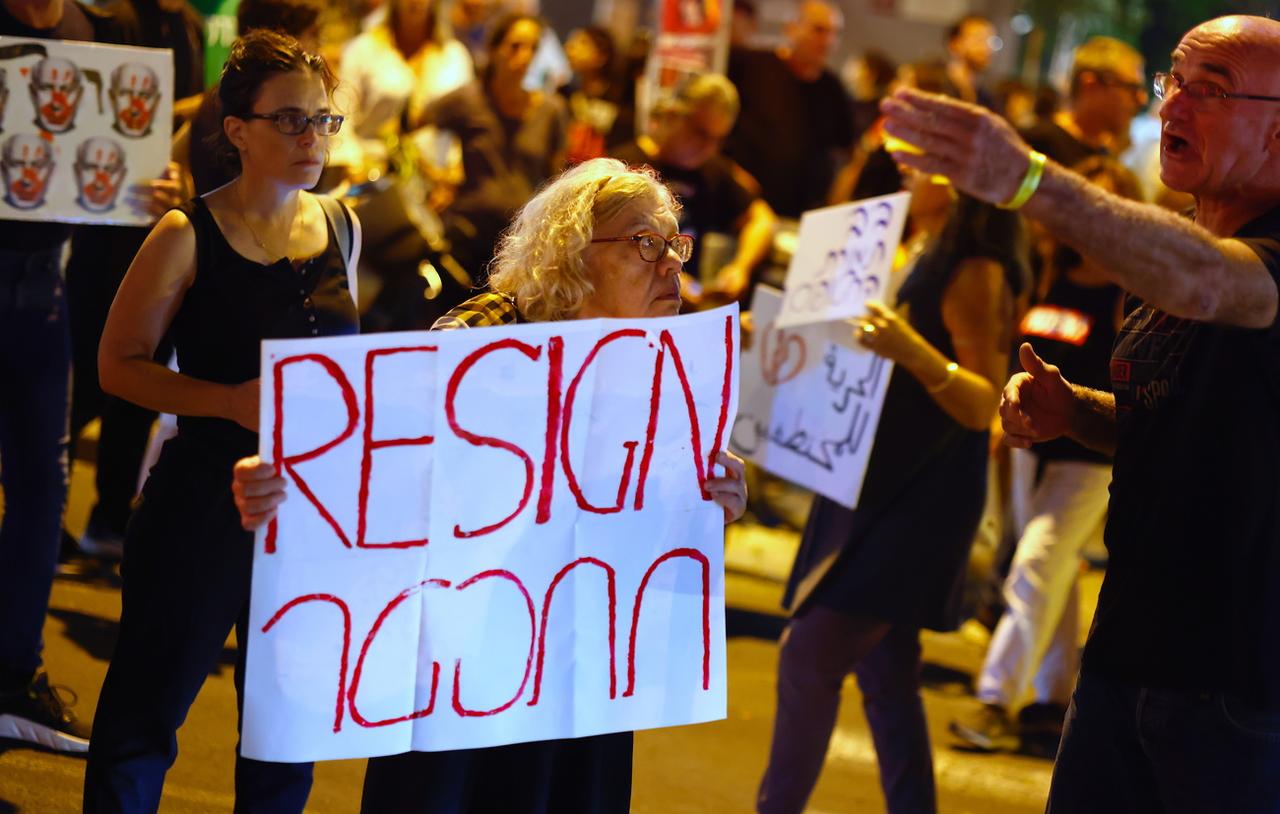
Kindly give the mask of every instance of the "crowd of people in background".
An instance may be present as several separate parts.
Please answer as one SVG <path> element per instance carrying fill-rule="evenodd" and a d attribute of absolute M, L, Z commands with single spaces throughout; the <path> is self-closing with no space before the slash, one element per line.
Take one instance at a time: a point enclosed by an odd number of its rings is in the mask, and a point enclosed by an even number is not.
<path fill-rule="evenodd" d="M 631 244 L 592 249 L 588 271 L 656 262 L 679 287 L 685 311 L 736 302 L 748 307 L 754 283 L 781 284 L 798 220 L 806 210 L 908 189 L 913 199 L 896 265 L 902 281 L 894 302 L 870 304 L 856 339 L 896 364 L 857 511 L 818 497 L 804 522 L 790 520 L 802 543 L 787 589 L 774 735 L 757 802 L 760 812 L 801 812 L 819 775 L 847 675 L 857 676 L 891 813 L 934 811 L 932 747 L 920 695 L 921 629 L 954 630 L 968 619 L 990 643 L 971 711 L 949 723 L 957 741 L 979 750 L 1057 753 L 1080 670 L 1078 577 L 1085 550 L 1098 547 L 1119 493 L 1111 486 L 1116 443 L 1065 427 L 1056 436 L 999 407 L 1008 377 L 1026 368 L 1024 388 L 1061 376 L 1099 396 L 1125 427 L 1132 395 L 1116 393 L 1112 347 L 1157 329 L 1125 321 L 1141 301 L 1166 303 L 1122 257 L 1039 212 L 1027 217 L 999 205 L 1007 196 L 958 157 L 933 167 L 928 156 L 945 141 L 1025 147 L 1080 183 L 1061 199 L 1090 211 L 1147 202 L 1181 213 L 1207 192 L 1226 198 L 1232 186 L 1161 182 L 1158 141 L 1131 136 L 1158 108 L 1141 55 L 1127 43 L 1097 35 L 1079 45 L 1061 89 L 990 75 L 997 27 L 976 14 L 957 20 L 938 41 L 936 58 L 902 65 L 871 49 L 836 70 L 831 64 L 846 21 L 826 0 L 797 1 L 775 47 L 759 47 L 755 2 L 735 2 L 726 73 L 701 73 L 652 95 L 642 92 L 647 35 L 625 42 L 601 25 L 560 32 L 525 7 L 491 0 L 240 0 L 238 51 L 220 85 L 204 86 L 201 19 L 184 0 L 0 0 L 0 35 L 172 48 L 176 67 L 173 160 L 162 178 L 132 191 L 131 205 L 160 219 L 154 229 L 0 221 L 0 460 L 5 505 L 0 530 L 0 736 L 90 755 L 86 811 L 154 811 L 177 746 L 174 735 L 229 630 L 245 621 L 249 560 L 222 557 L 218 541 L 167 547 L 172 536 L 240 539 L 230 488 L 232 466 L 255 449 L 256 405 L 257 325 L 243 311 L 245 294 L 273 284 L 261 267 L 306 278 L 302 291 L 272 291 L 293 336 L 460 326 L 478 314 L 510 313 L 495 324 L 529 319 L 513 292 L 546 283 L 511 255 L 529 222 L 512 219 L 568 184 L 598 183 L 604 192 L 593 222 L 617 232 L 628 213 L 696 239 L 649 257 Z M 92 731 L 65 702 L 41 666 L 41 631 L 57 567 L 108 567 L 125 560 L 122 630 Z M 373 768 L 387 782 L 366 786 L 366 810 L 484 810 L 482 778 L 493 753 L 458 762 L 384 759 Z M 1246 24 L 1183 40 L 1180 71 L 1156 77 L 1163 104 L 1277 100 L 1280 89 L 1206 86 L 1196 59 L 1226 36 L 1256 49 L 1274 48 L 1275 31 Z M 599 792 L 547 810 L 626 811 L 631 736 L 537 758 L 599 762 Z M 238 761 L 237 800 L 273 811 L 302 811 L 311 768 Z M 97 500 L 83 536 L 61 531 L 70 457 L 95 418 Z M 1180 123 L 1164 146 L 1185 158 L 1210 150 L 1196 126 Z M 206 601 L 176 593 L 159 577 L 174 570 L 207 574 Z M 319 160 L 301 176 L 281 159 L 280 135 Z M 786 525 L 766 494 L 752 496 L 748 517 Z M 1093 646 L 1095 671 L 1123 662 L 1114 638 Z M 1130 612 L 1114 590 L 1103 601 L 1113 631 Z M 422 808 L 421 797 L 451 786 L 456 807 Z M 595 315 L 592 298 L 535 320 Z M 1265 318 L 1243 311 L 1218 318 L 1231 325 L 1266 328 Z M 177 414 L 158 434 L 177 435 L 154 460 L 159 413 Z M 1151 219 L 1153 237 L 1181 234 L 1172 216 Z M 1178 689 L 1197 689 L 1203 674 L 1172 668 Z M 1170 469 L 1226 463 L 1202 450 Z M 1252 221 L 1204 224 L 1224 240 Z M 1231 607 L 1268 608 L 1276 600 L 1250 595 Z M 920 140 L 925 156 L 904 157 L 901 138 Z M 1242 82 L 1231 55 L 1217 73 Z M 1117 208 L 1113 221 L 1137 223 L 1136 210 Z M 602 310 L 613 283 L 593 282 Z M 1156 603 L 1170 598 L 1148 585 L 1137 592 Z M 1259 378 L 1275 382 L 1274 350 Z M 1086 772 L 1090 761 L 1075 749 L 1073 771 Z M 1136 524 L 1131 485 L 1123 522 Z M 1098 214 L 1098 236 L 1119 228 Z M 930 130 L 940 120 L 964 131 Z"/>

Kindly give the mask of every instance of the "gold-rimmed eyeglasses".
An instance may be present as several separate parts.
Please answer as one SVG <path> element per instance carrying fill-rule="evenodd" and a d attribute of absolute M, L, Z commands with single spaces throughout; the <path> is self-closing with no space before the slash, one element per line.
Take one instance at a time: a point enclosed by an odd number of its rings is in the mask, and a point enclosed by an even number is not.
<path fill-rule="evenodd" d="M 651 232 L 642 232 L 635 235 L 592 239 L 591 243 L 625 242 L 630 241 L 634 243 L 642 259 L 647 262 L 658 262 L 670 247 L 682 264 L 691 259 L 694 243 L 694 236 L 686 234 L 677 234 L 668 239 Z"/>

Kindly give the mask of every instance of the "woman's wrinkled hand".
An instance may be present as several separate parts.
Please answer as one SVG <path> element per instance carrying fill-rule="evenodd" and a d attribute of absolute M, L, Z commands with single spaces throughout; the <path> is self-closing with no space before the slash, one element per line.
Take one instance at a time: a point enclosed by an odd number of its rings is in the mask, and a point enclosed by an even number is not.
<path fill-rule="evenodd" d="M 729 524 L 742 516 L 746 509 L 747 491 L 745 476 L 745 463 L 742 458 L 728 451 L 721 451 L 717 456 L 717 462 L 726 468 L 727 476 L 710 478 L 705 482 L 704 489 L 724 511 L 724 523 Z"/>

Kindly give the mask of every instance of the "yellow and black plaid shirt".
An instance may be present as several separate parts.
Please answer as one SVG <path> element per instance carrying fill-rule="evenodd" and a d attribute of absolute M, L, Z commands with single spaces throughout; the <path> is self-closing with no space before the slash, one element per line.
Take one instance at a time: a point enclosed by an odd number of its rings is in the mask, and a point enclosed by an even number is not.
<path fill-rule="evenodd" d="M 454 308 L 436 320 L 430 330 L 448 330 L 479 327 L 489 327 L 521 323 L 526 321 L 517 309 L 514 299 L 506 295 L 486 292 L 469 299 Z"/>

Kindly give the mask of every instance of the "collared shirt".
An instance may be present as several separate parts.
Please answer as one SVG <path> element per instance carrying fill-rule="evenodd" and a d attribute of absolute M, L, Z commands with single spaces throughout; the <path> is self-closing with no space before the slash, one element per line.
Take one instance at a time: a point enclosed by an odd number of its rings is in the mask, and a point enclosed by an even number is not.
<path fill-rule="evenodd" d="M 430 330 L 450 330 L 466 328 L 489 327 L 522 323 L 527 321 L 518 311 L 514 298 L 499 293 L 485 292 L 469 299 L 451 310 L 436 320 Z"/>

